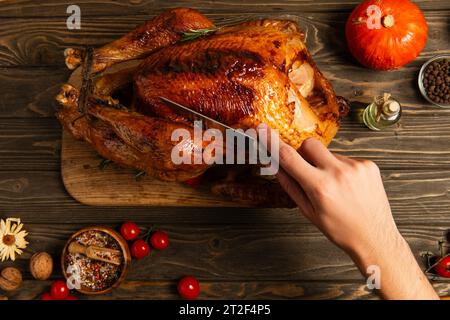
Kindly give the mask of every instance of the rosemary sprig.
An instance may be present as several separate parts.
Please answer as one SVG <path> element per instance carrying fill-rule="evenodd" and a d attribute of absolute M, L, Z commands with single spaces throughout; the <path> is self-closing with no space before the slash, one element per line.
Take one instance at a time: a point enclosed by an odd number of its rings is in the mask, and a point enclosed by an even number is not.
<path fill-rule="evenodd" d="M 102 170 L 106 169 L 109 165 L 110 164 L 112 163 L 112 160 L 106 159 L 104 159 L 100 162 L 99 167 Z"/>
<path fill-rule="evenodd" d="M 142 237 L 143 240 L 147 242 L 148 242 L 150 237 L 152 234 L 154 230 L 154 226 L 152 225 Z"/>
<path fill-rule="evenodd" d="M 450 256 L 450 253 L 447 253 L 447 249 L 450 247 L 447 245 L 445 240 L 439 240 L 438 242 L 439 250 L 439 258 L 435 259 L 434 258 L 438 257 L 438 256 L 431 252 L 430 251 L 422 252 L 421 255 L 424 258 L 426 258 L 426 263 L 427 269 L 425 270 L 425 274 L 435 277 L 437 277 L 437 275 L 433 273 L 432 274 L 432 270 L 446 258 Z"/>
<path fill-rule="evenodd" d="M 430 273 L 432 270 L 446 258 L 449 256 L 450 256 L 450 254 L 447 254 L 438 259 L 433 262 L 435 263 L 431 263 L 431 260 L 432 256 L 430 256 L 428 252 L 422 255 L 427 258 L 428 267 L 425 271 L 426 274 Z"/>
<path fill-rule="evenodd" d="M 136 172 L 135 177 L 136 181 L 138 181 L 143 178 L 146 174 L 146 172 L 144 171 L 137 171 L 137 174 Z"/>
<path fill-rule="evenodd" d="M 206 29 L 200 29 L 194 30 L 192 29 L 186 32 L 184 32 L 183 31 L 181 40 L 182 42 L 186 41 L 190 41 L 195 39 L 215 32 L 219 30 L 219 28 L 217 27 L 212 27 L 214 28 Z"/>

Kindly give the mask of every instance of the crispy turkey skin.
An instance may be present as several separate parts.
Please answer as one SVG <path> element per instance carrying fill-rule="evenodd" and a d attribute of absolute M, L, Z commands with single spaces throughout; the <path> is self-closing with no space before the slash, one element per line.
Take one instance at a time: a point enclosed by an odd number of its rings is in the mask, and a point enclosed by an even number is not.
<path fill-rule="evenodd" d="M 140 113 L 178 121 L 179 117 L 173 110 L 162 102 L 159 97 L 163 96 L 231 126 L 244 129 L 253 128 L 262 122 L 279 131 L 282 138 L 296 149 L 300 147 L 302 141 L 310 137 L 315 137 L 328 144 L 336 133 L 340 116 L 339 103 L 330 85 L 315 66 L 302 41 L 303 36 L 295 23 L 288 21 L 262 20 L 224 28 L 215 34 L 195 41 L 168 46 L 149 56 L 140 66 L 135 78 L 135 87 L 137 96 L 140 100 L 136 107 Z M 312 70 L 310 78 L 306 78 L 302 83 L 297 74 L 304 63 Z M 299 91 L 305 81 L 315 82 L 305 97 Z M 310 104 L 307 99 L 315 103 Z"/>

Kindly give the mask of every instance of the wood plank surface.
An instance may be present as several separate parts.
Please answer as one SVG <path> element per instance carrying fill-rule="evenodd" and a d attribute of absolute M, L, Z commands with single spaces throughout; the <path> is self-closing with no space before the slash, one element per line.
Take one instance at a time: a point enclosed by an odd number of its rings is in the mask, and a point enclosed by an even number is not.
<path fill-rule="evenodd" d="M 200 299 L 234 299 L 307 299 L 322 300 L 326 299 L 349 300 L 375 300 L 379 297 L 367 289 L 365 285 L 358 282 L 335 281 L 331 282 L 327 281 L 238 281 L 234 282 L 212 281 L 202 281 Z M 179 299 L 176 289 L 176 281 L 148 281 L 126 281 L 110 294 L 94 297 L 100 300 L 131 300 L 146 300 Z M 51 281 L 38 281 L 26 280 L 21 289 L 8 295 L 10 299 L 25 300 L 38 299 L 42 293 L 48 291 Z M 450 289 L 450 283 L 443 282 L 433 284 L 436 291 L 443 296 L 448 294 Z M 81 300 L 90 298 L 81 296 Z"/>
<path fill-rule="evenodd" d="M 178 279 L 187 273 L 195 275 L 201 282 L 202 290 L 201 299 L 375 299 L 379 298 L 368 290 L 361 276 L 347 256 L 334 246 L 312 226 L 292 224 L 288 226 L 263 224 L 247 225 L 229 225 L 226 229 L 221 225 L 196 226 L 194 233 L 192 225 L 177 225 L 157 225 L 167 231 L 171 239 L 171 246 L 166 251 L 154 252 L 146 259 L 133 262 L 126 282 L 110 294 L 94 298 L 107 299 L 169 299 L 178 298 L 174 288 Z M 15 262 L 2 263 L 2 267 L 13 265 L 23 271 L 26 280 L 21 290 L 7 294 L 12 299 L 36 299 L 49 288 L 50 281 L 33 281 L 28 271 L 28 259 L 34 252 L 46 251 L 58 258 L 66 240 L 75 231 L 85 226 L 78 224 L 55 225 L 49 229 L 47 225 L 35 224 L 27 224 L 27 229 L 31 232 L 29 239 L 31 244 L 24 254 Z M 410 226 L 400 230 L 416 253 L 426 250 L 435 251 L 437 246 L 436 240 L 442 237 L 444 229 L 433 227 L 420 227 Z M 438 281 L 433 283 L 440 295 L 450 295 L 450 281 Z M 57 269 L 51 279 L 61 277 L 61 271 Z"/>
<path fill-rule="evenodd" d="M 365 286 L 360 283 L 344 282 L 316 282 L 296 281 L 282 282 L 272 281 L 268 282 L 264 281 L 240 281 L 234 282 L 212 281 L 201 281 L 201 293 L 198 299 L 304 299 L 378 299 L 376 295 L 367 290 Z M 131 296 L 133 300 L 146 300 L 179 299 L 176 289 L 176 281 L 129 281 L 127 280 L 111 293 L 106 295 L 96 296 L 95 299 L 104 300 L 114 299 L 115 300 L 129 300 Z M 50 288 L 51 281 L 38 281 L 28 280 L 23 283 L 22 288 L 7 295 L 12 300 L 26 300 L 39 299 L 40 296 Z M 442 283 L 434 286 L 445 294 L 448 289 L 449 285 Z M 87 296 L 81 296 L 80 300 L 89 299 Z"/>
<path fill-rule="evenodd" d="M 141 260 L 133 260 L 127 278 L 129 280 L 175 280 L 187 274 L 195 275 L 200 281 L 271 281 L 321 281 L 344 280 L 364 283 L 364 279 L 349 257 L 325 238 L 315 227 L 309 224 L 277 224 L 273 225 L 256 223 L 252 225 L 235 224 L 223 225 L 169 224 L 153 225 L 167 232 L 171 240 L 169 248 L 163 251 L 153 251 L 149 257 Z M 29 259 L 34 252 L 46 251 L 52 254 L 55 258 L 60 256 L 65 243 L 71 234 L 86 226 L 82 224 L 66 224 L 54 225 L 50 228 L 44 224 L 27 223 L 30 244 L 25 253 L 14 262 L 3 263 L 4 266 L 13 265 L 22 270 L 25 278 L 32 279 L 28 269 Z M 442 239 L 446 229 L 441 227 L 403 226 L 399 229 L 415 253 L 417 259 L 424 269 L 420 252 L 427 251 L 438 252 L 438 240 Z M 57 267 L 52 279 L 61 277 L 61 270 Z M 116 228 L 120 225 L 107 225 Z"/>
<path fill-rule="evenodd" d="M 64 19 L 50 17 L 35 19 L 5 18 L 0 20 L 0 35 L 2 42 L 0 49 L 0 67 L 25 66 L 64 66 L 63 50 L 68 47 L 92 46 L 97 47 L 116 39 L 150 18 L 155 14 L 143 16 L 89 17 L 83 19 L 82 30 L 68 30 Z M 307 45 L 315 60 L 323 63 L 323 67 L 348 70 L 353 71 L 356 76 L 390 76 L 399 72 L 372 72 L 356 64 L 349 56 L 343 31 L 348 13 L 311 13 L 305 14 L 300 10 L 290 10 L 282 13 L 262 15 L 252 12 L 234 12 L 219 14 L 211 14 L 207 16 L 219 25 L 225 25 L 265 17 L 280 17 L 298 19 L 300 25 L 309 35 Z M 449 38 L 448 24 L 445 20 L 449 13 L 445 11 L 432 11 L 425 14 L 430 31 L 427 45 L 420 57 L 419 62 L 439 53 L 449 52 L 447 45 Z"/>
<path fill-rule="evenodd" d="M 204 291 L 199 299 L 223 299 L 223 297 L 230 299 L 330 299 L 340 299 L 344 300 L 355 299 L 380 299 L 377 295 L 367 289 L 367 286 L 359 283 L 345 282 L 309 282 L 305 281 L 299 282 L 294 281 L 284 282 L 268 282 L 260 281 L 254 282 L 243 281 L 239 282 L 221 282 L 219 283 L 207 282 L 203 285 Z M 144 293 L 136 295 L 141 299 L 145 299 L 149 294 L 144 291 L 145 289 L 149 290 L 151 283 L 141 282 L 133 282 L 128 285 L 121 286 L 124 290 L 123 297 L 130 296 L 130 288 L 139 291 L 138 287 L 142 286 Z M 450 283 L 435 283 L 434 287 L 442 297 L 449 293 Z M 172 281 L 171 294 L 166 297 L 178 298 L 173 289 L 174 286 Z M 156 299 L 159 295 L 156 291 L 154 295 Z"/>
<path fill-rule="evenodd" d="M 55 171 L 42 172 L 34 171 L 2 171 L 0 182 L 0 201 L 2 208 L 1 216 L 11 215 L 20 217 L 29 222 L 38 221 L 44 223 L 62 224 L 75 222 L 120 221 L 131 219 L 148 223 L 188 223 L 199 224 L 218 223 L 222 224 L 233 223 L 251 224 L 256 222 L 272 224 L 274 223 L 285 224 L 302 222 L 306 223 L 305 219 L 298 214 L 297 210 L 289 209 L 278 210 L 272 209 L 248 209 L 210 208 L 166 208 L 162 207 L 148 208 L 127 207 L 119 208 L 111 208 L 105 207 L 93 208 L 82 206 L 73 199 L 65 190 L 60 177 L 60 173 Z M 449 195 L 450 175 L 450 170 L 410 171 L 391 171 L 387 170 L 382 172 L 385 185 L 396 221 L 401 224 L 448 226 L 450 229 L 450 199 Z"/>
<path fill-rule="evenodd" d="M 191 1 L 181 0 L 127 0 L 123 1 L 109 0 L 92 1 L 88 0 L 79 0 L 75 3 L 80 6 L 83 16 L 100 16 L 135 15 L 140 14 L 145 15 L 151 12 L 159 12 L 165 9 L 174 7 L 187 6 L 205 12 L 246 12 L 246 11 L 275 13 L 282 11 L 289 11 L 296 10 L 307 13 L 312 12 L 323 12 L 350 11 L 361 1 L 357 0 L 334 1 L 330 0 L 315 1 L 313 0 L 291 0 L 287 1 L 259 0 L 222 0 L 218 1 L 204 0 Z M 52 0 L 39 1 L 27 0 L 3 0 L 0 9 L 0 17 L 44 17 L 48 16 L 67 17 L 66 10 L 69 5 L 74 3 L 70 1 Z M 416 2 L 422 10 L 449 10 L 450 6 L 449 2 L 445 0 L 417 0 L 413 2 Z"/>
<path fill-rule="evenodd" d="M 55 119 L 54 115 L 57 106 L 54 98 L 59 91 L 61 84 L 65 82 L 71 73 L 66 68 L 40 67 L 23 68 L 25 67 L 3 68 L 0 69 L 0 91 L 1 95 L 0 104 L 0 119 L 5 118 L 23 118 L 28 119 L 31 124 L 34 118 L 48 118 Z M 8 128 L 7 124 L 3 124 L 0 129 L 4 129 Z M 52 128 L 56 130 L 58 126 L 53 125 L 48 129 Z M 34 132 L 30 127 L 29 132 Z M 26 131 L 26 127 L 22 128 Z"/>

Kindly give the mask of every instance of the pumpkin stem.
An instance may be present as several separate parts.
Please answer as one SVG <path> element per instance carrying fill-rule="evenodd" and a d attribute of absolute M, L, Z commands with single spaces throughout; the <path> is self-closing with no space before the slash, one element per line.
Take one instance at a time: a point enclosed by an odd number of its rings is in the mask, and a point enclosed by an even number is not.
<path fill-rule="evenodd" d="M 395 22 L 394 16 L 392 15 L 387 15 L 382 18 L 382 25 L 386 28 L 390 28 L 394 26 Z"/>

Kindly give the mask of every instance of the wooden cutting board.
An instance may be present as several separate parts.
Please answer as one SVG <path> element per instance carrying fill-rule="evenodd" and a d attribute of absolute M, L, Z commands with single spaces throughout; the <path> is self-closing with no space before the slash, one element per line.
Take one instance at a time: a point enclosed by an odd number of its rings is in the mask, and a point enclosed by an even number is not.
<path fill-rule="evenodd" d="M 194 189 L 179 183 L 171 183 L 159 181 L 150 177 L 145 177 L 136 182 L 134 170 L 125 169 L 112 165 L 103 170 L 98 169 L 101 159 L 97 154 L 88 144 L 73 139 L 69 134 L 64 132 L 62 138 L 61 172 L 64 184 L 68 192 L 81 203 L 99 206 L 168 206 L 181 207 L 185 206 L 206 207 L 250 207 L 250 205 L 233 202 L 222 197 L 212 195 L 208 187 Z M 306 31 L 311 23 L 307 19 L 291 15 L 270 16 L 275 19 L 283 19 L 295 21 Z M 109 69 L 104 73 L 110 73 L 139 64 L 139 60 L 119 63 Z M 79 88 L 81 84 L 81 71 L 79 67 L 72 74 L 67 82 Z M 236 18 L 235 23 L 243 22 L 242 18 Z M 254 18 L 266 18 L 261 15 Z"/>
<path fill-rule="evenodd" d="M 112 164 L 103 169 L 100 168 L 101 158 L 93 148 L 85 142 L 75 140 L 68 132 L 63 132 L 62 141 L 61 170 L 63 182 L 69 194 L 83 204 L 99 206 L 168 206 L 181 207 L 185 206 L 206 207 L 244 207 L 248 205 L 238 204 L 218 196 L 212 195 L 208 187 L 198 188 L 193 188 L 180 183 L 172 183 L 160 181 L 147 176 L 136 179 L 136 172 L 131 169 L 120 168 L 116 165 Z M 81 76 L 80 69 L 76 69 L 67 82 L 79 88 L 81 83 Z M 134 61 L 120 64 L 112 68 L 107 72 L 114 72 L 122 68 L 127 68 L 139 62 Z"/>
<path fill-rule="evenodd" d="M 178 207 L 185 206 L 208 207 L 244 207 L 245 205 L 235 203 L 211 194 L 208 188 L 192 188 L 180 183 L 170 183 L 157 180 L 147 176 L 136 179 L 134 170 L 121 168 L 112 164 L 103 169 L 100 168 L 101 159 L 93 148 L 84 142 L 73 139 L 70 134 L 64 132 L 62 138 L 61 172 L 64 184 L 69 194 L 83 204 L 99 206 L 173 206 Z"/>

